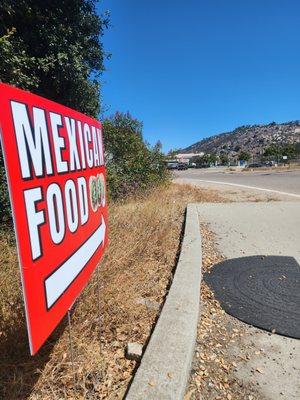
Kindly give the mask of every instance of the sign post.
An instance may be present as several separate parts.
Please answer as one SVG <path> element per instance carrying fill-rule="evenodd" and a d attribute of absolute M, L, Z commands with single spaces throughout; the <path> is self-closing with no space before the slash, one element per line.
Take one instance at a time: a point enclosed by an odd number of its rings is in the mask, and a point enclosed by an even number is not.
<path fill-rule="evenodd" d="M 17 241 L 29 340 L 31 355 L 36 353 L 69 309 L 86 285 L 90 277 L 100 260 L 107 243 L 107 218 L 106 187 L 102 127 L 98 121 L 59 104 L 22 90 L 0 83 L 0 131 Z"/>

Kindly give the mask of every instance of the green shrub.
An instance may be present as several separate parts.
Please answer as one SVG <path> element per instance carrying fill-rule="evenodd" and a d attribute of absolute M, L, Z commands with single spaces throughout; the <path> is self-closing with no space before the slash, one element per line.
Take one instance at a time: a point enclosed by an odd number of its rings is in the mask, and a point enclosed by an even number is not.
<path fill-rule="evenodd" d="M 107 180 L 111 198 L 115 199 L 129 195 L 167 181 L 169 176 L 164 164 L 164 157 L 161 151 L 161 144 L 158 142 L 153 148 L 144 142 L 142 135 L 143 124 L 135 119 L 128 113 L 118 113 L 103 122 L 104 140 L 106 157 L 107 175 Z"/>
<path fill-rule="evenodd" d="M 11 212 L 9 198 L 5 173 L 4 162 L 1 147 L 0 145 L 0 223 L 9 222 L 11 222 Z"/>

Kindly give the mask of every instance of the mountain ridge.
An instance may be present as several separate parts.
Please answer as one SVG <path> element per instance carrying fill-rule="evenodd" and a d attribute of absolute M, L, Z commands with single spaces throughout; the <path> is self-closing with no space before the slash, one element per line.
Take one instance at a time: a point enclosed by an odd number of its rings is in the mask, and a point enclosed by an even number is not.
<path fill-rule="evenodd" d="M 242 151 L 246 151 L 254 155 L 259 155 L 263 153 L 265 149 L 273 144 L 284 145 L 298 143 L 300 143 L 300 120 L 290 121 L 291 122 L 280 123 L 270 122 L 272 123 L 261 125 L 245 125 L 238 127 L 232 131 L 225 132 L 205 138 L 185 148 L 179 150 L 180 153 L 201 153 L 199 152 L 231 155 L 235 155 Z"/>

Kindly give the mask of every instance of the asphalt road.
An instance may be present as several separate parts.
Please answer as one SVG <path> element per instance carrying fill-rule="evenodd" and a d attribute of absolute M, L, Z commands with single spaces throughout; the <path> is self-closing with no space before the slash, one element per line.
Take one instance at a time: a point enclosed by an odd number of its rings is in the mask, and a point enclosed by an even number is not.
<path fill-rule="evenodd" d="M 267 192 L 272 193 L 272 192 L 300 199 L 300 169 L 291 170 L 247 171 L 239 171 L 233 172 L 223 168 L 211 168 L 207 169 L 191 169 L 184 171 L 176 171 L 175 174 L 176 179 L 188 183 L 204 183 L 211 184 L 215 186 L 222 186 L 239 187 L 247 189 L 264 190 Z"/>

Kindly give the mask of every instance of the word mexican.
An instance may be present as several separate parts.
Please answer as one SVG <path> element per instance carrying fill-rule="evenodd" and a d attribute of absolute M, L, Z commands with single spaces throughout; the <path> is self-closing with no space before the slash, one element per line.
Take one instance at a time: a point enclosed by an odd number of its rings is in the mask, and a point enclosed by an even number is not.
<path fill-rule="evenodd" d="M 54 150 L 56 172 L 60 174 L 83 169 L 104 165 L 103 148 L 101 130 L 90 126 L 86 122 L 82 127 L 82 122 L 65 116 L 64 118 L 59 114 L 53 112 L 49 112 L 49 117 Z M 33 124 L 31 123 L 26 106 L 27 105 L 21 103 L 12 101 L 11 104 L 21 169 L 23 179 L 31 179 L 33 176 L 33 171 L 36 177 L 42 177 L 54 175 L 54 166 L 45 110 L 33 106 Z M 62 151 L 66 149 L 65 139 L 60 134 L 60 129 L 64 127 L 66 128 L 69 143 L 68 150 L 69 155 L 68 160 L 63 160 Z M 77 135 L 79 143 L 79 149 L 77 140 Z"/>
<path fill-rule="evenodd" d="M 24 198 L 30 237 L 32 260 L 35 261 L 43 255 L 42 239 L 40 233 L 41 226 L 48 222 L 51 240 L 55 244 L 60 244 L 64 239 L 67 228 L 71 233 L 76 232 L 79 226 L 84 225 L 88 220 L 89 216 L 88 193 L 87 179 L 83 173 L 73 179 L 70 173 L 99 167 L 104 165 L 102 134 L 100 129 L 83 122 L 49 111 L 47 116 L 45 110 L 37 107 L 32 107 L 32 120 L 29 114 L 26 105 L 19 102 L 11 101 L 11 106 L 22 177 L 25 181 L 34 179 L 35 187 L 24 190 Z M 57 182 L 52 178 L 48 187 L 42 180 L 40 187 L 38 178 L 57 175 Z M 43 208 L 37 204 L 45 200 L 46 203 Z M 58 178 L 62 174 L 68 174 L 65 179 Z"/>

